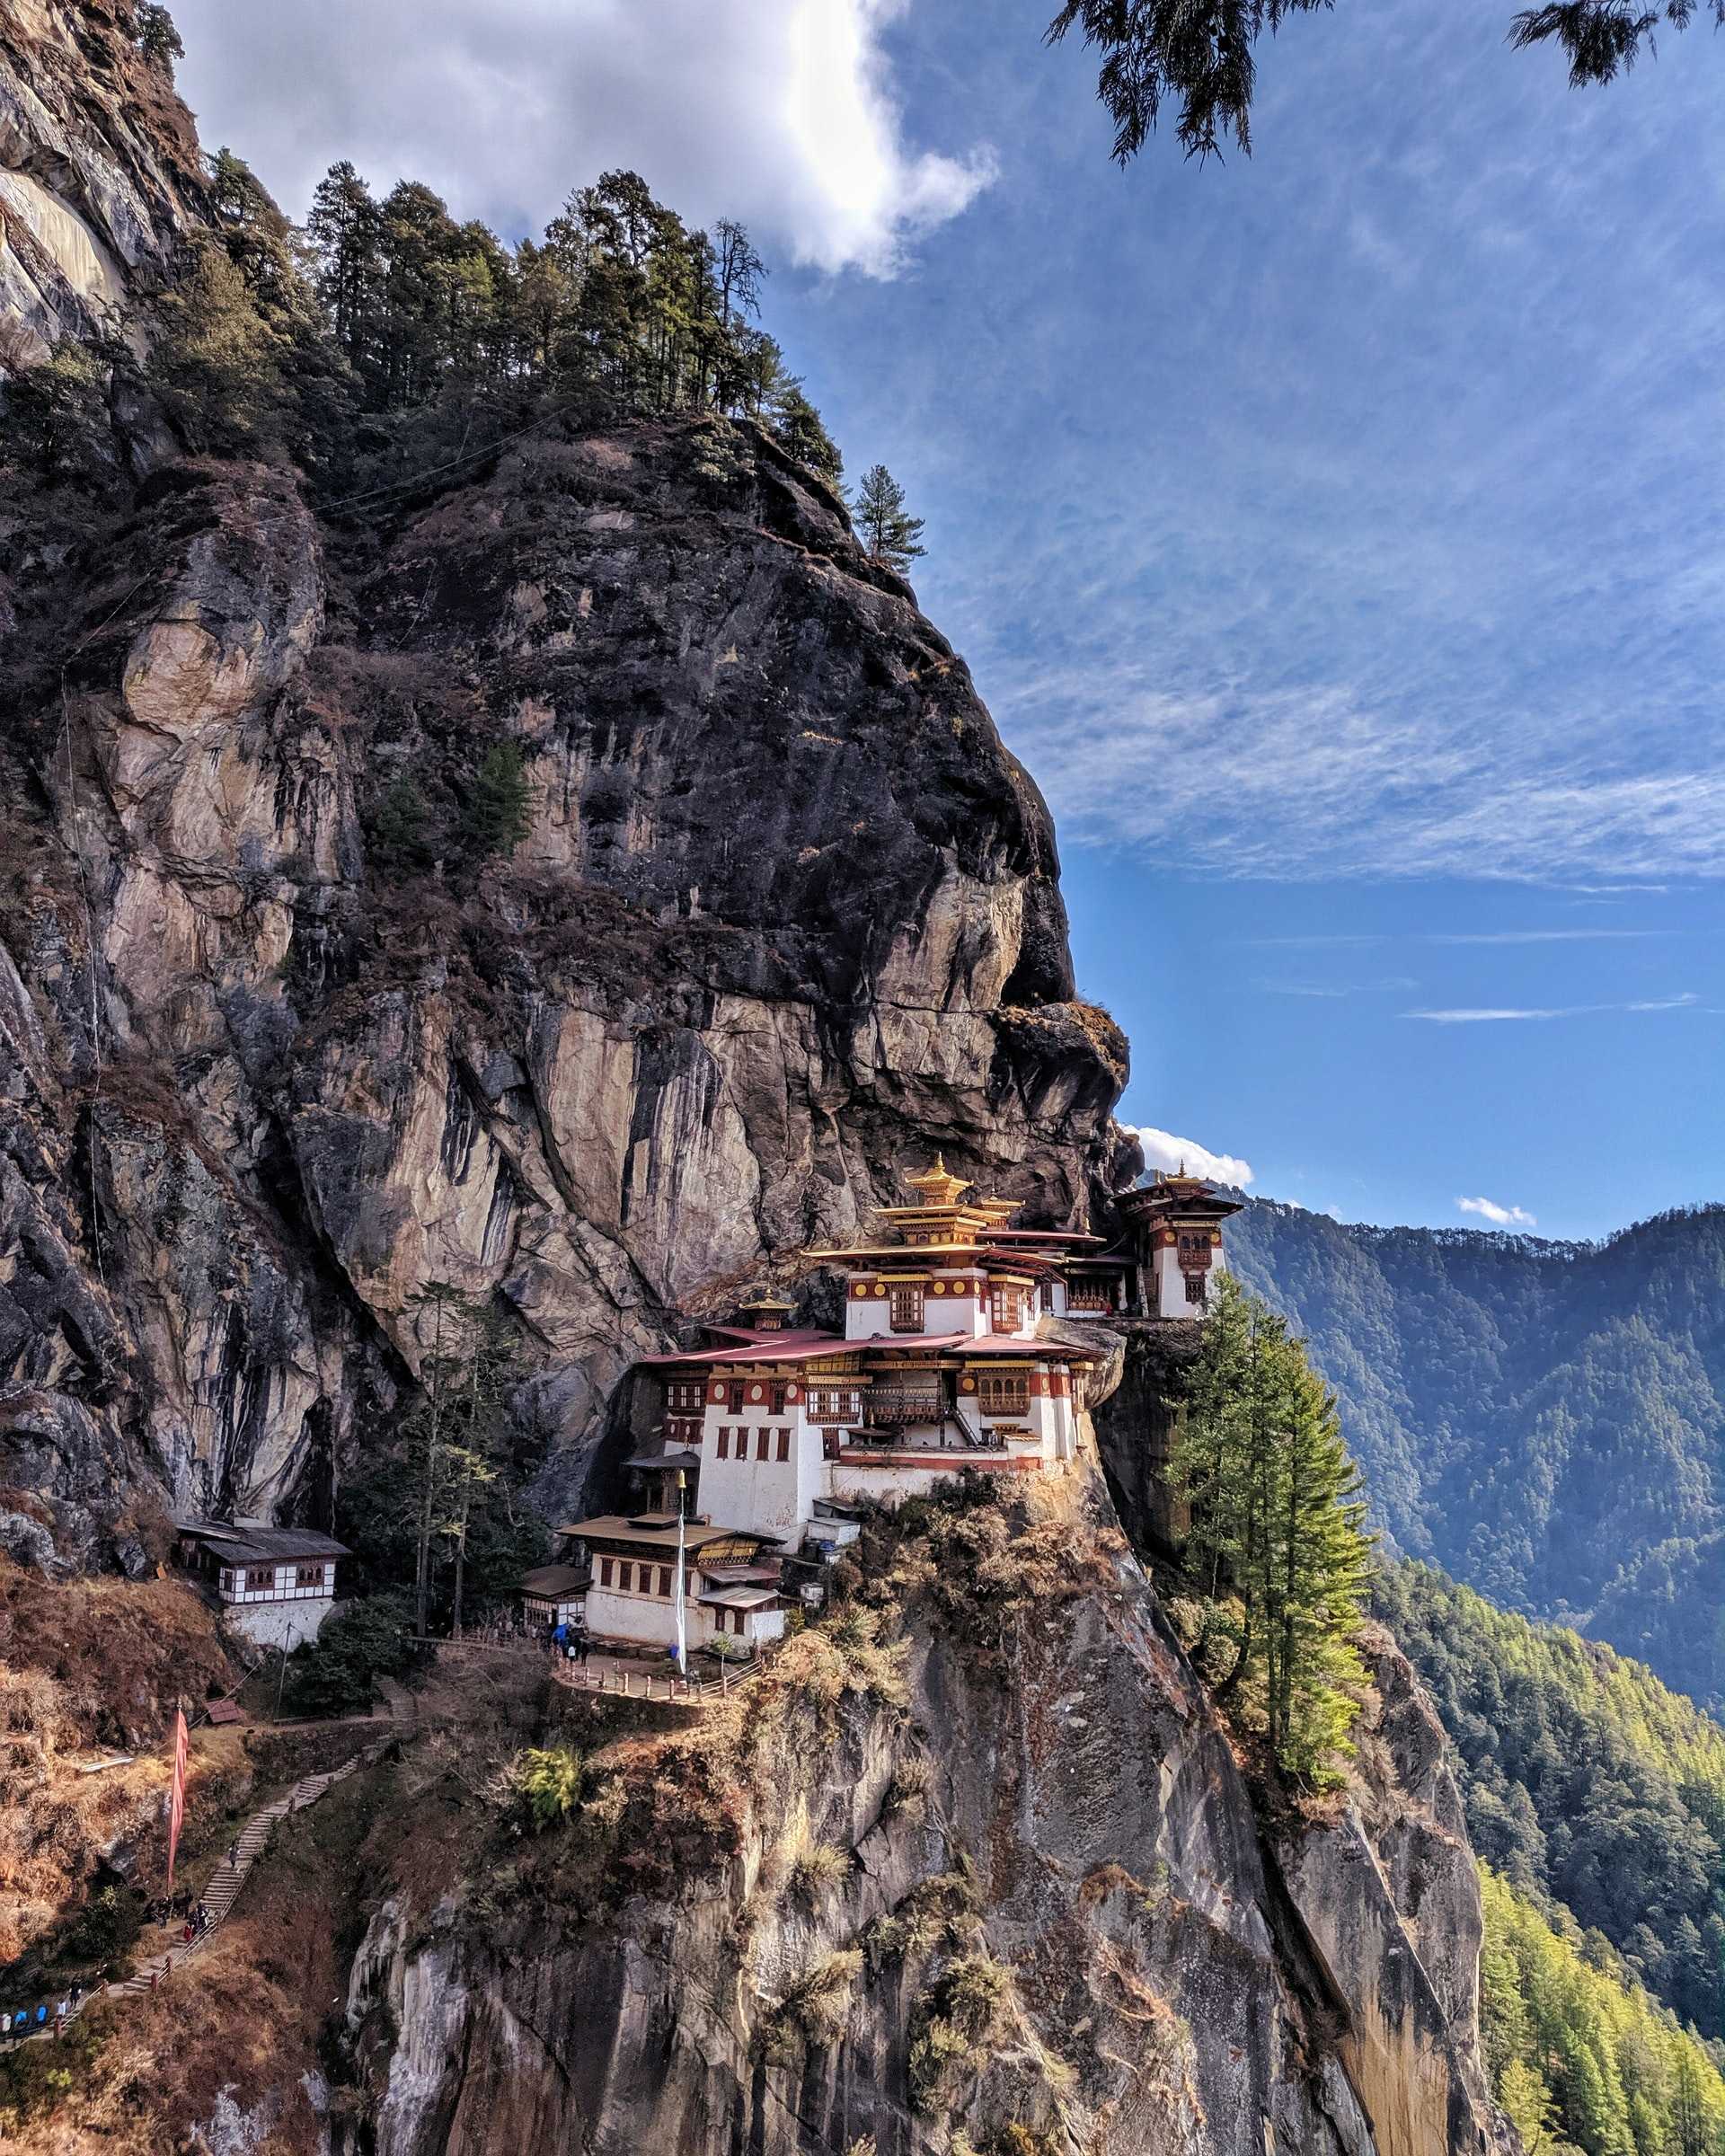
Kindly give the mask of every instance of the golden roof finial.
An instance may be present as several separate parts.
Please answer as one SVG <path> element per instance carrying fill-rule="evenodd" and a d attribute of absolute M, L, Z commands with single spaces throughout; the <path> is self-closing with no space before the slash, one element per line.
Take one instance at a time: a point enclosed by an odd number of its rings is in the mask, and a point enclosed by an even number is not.
<path fill-rule="evenodd" d="M 945 1168 L 942 1153 L 938 1152 L 933 1167 L 906 1179 L 907 1188 L 922 1196 L 927 1203 L 937 1206 L 953 1205 L 962 1193 L 971 1188 L 970 1184 L 953 1175 Z"/>

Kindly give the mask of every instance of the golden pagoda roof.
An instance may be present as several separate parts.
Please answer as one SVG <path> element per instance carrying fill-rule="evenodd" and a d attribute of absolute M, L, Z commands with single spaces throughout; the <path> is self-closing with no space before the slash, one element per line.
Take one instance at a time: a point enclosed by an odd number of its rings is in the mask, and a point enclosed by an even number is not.
<path fill-rule="evenodd" d="M 954 1205 L 963 1192 L 972 1188 L 971 1184 L 955 1176 L 945 1168 L 942 1153 L 937 1153 L 934 1164 L 919 1174 L 904 1178 L 907 1188 L 920 1194 L 924 1206 L 945 1206 Z"/>

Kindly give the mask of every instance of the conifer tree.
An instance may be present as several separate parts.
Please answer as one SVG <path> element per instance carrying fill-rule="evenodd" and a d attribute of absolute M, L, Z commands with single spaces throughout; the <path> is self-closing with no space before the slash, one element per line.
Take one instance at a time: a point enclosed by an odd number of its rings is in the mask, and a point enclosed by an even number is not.
<path fill-rule="evenodd" d="M 1286 1769 L 1317 1783 L 1334 1778 L 1336 1761 L 1345 1754 L 1364 1674 L 1354 1642 L 1372 1575 L 1371 1537 L 1365 1531 L 1358 1471 L 1346 1453 L 1333 1399 L 1313 1372 L 1284 1321 L 1225 1276 L 1210 1315 L 1170 1467 L 1175 1486 L 1191 1511 L 1185 1560 L 1212 1604 L 1212 1630 L 1231 1643 L 1234 1659 L 1216 1687 L 1221 1701 L 1248 1681 L 1260 1692 L 1270 1745 Z"/>
<path fill-rule="evenodd" d="M 366 374 L 374 361 L 382 267 L 380 212 L 368 185 L 349 160 L 333 163 L 314 190 L 305 232 L 316 259 L 316 288 L 339 348 L 355 371 Z"/>
<path fill-rule="evenodd" d="M 513 740 L 501 740 L 492 745 L 479 770 L 468 811 L 469 827 L 478 846 L 485 853 L 512 853 L 530 828 L 533 796 L 520 748 Z"/>
<path fill-rule="evenodd" d="M 924 520 L 908 516 L 904 490 L 883 464 L 877 464 L 864 474 L 857 497 L 854 523 L 868 552 L 901 571 L 926 551 L 919 543 Z"/>
<path fill-rule="evenodd" d="M 134 32 L 138 50 L 145 59 L 163 70 L 172 82 L 175 60 L 184 57 L 184 45 L 168 7 L 156 0 L 143 0 L 136 13 Z"/>

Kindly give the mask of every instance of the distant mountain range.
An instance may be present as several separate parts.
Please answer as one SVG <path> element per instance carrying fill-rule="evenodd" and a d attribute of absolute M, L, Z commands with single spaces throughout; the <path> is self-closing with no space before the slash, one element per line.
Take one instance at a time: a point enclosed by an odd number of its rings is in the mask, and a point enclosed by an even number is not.
<path fill-rule="evenodd" d="M 1368 1477 L 1377 1519 L 1402 1552 L 1434 1560 L 1506 1608 L 1562 1620 L 1637 1657 L 1703 1704 L 1725 1704 L 1725 1206 L 1665 1214 L 1595 1245 L 1485 1233 L 1352 1225 L 1288 1205 L 1252 1199 L 1229 1228 L 1229 1259 L 1243 1281 L 1290 1317 L 1340 1400 L 1349 1440 Z"/>

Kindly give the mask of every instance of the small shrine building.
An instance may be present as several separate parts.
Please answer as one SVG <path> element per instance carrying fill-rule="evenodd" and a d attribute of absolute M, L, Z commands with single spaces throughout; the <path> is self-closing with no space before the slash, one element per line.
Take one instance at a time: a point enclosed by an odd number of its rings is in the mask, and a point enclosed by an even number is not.
<path fill-rule="evenodd" d="M 338 1563 L 352 1553 L 333 1538 L 313 1530 L 272 1527 L 250 1520 L 217 1521 L 192 1515 L 175 1518 L 177 1561 L 215 1598 L 226 1618 L 258 1646 L 288 1648 L 315 1639 L 336 1598 Z"/>

